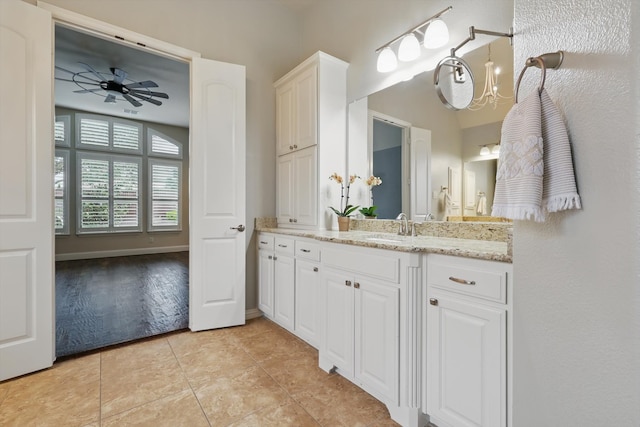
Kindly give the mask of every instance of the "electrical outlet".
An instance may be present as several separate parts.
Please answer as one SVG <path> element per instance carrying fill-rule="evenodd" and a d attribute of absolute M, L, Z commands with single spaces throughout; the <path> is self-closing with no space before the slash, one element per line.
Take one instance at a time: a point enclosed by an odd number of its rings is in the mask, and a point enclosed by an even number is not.
<path fill-rule="evenodd" d="M 148 239 L 149 243 L 154 243 L 154 237 L 152 236 L 151 235 Z"/>

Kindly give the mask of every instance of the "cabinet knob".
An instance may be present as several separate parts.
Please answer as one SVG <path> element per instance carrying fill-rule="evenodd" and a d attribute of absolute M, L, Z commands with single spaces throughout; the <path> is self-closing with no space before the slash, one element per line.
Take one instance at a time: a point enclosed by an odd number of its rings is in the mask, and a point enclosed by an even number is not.
<path fill-rule="evenodd" d="M 294 221 L 293 220 L 291 217 L 289 220 L 290 223 Z"/>
<path fill-rule="evenodd" d="M 293 150 L 294 147 L 290 145 L 289 148 L 291 150 Z"/>
<path fill-rule="evenodd" d="M 269 260 L 273 259 L 273 257 L 274 256 L 270 255 L 268 257 Z"/>
<path fill-rule="evenodd" d="M 295 223 L 299 222 L 298 221 L 298 220 L 294 218 L 293 221 Z"/>
<path fill-rule="evenodd" d="M 360 288 L 360 284 L 357 282 L 354 283 L 354 288 L 358 289 Z"/>
<path fill-rule="evenodd" d="M 351 281 L 347 280 L 345 281 L 345 285 L 350 287 L 352 283 Z"/>
<path fill-rule="evenodd" d="M 429 303 L 434 306 L 437 306 L 438 304 L 438 300 L 435 298 L 430 298 Z"/>
<path fill-rule="evenodd" d="M 314 267 L 313 270 L 314 272 L 318 272 L 319 271 L 318 267 Z"/>
<path fill-rule="evenodd" d="M 295 143 L 293 147 L 295 149 L 297 149 L 298 147 Z"/>
<path fill-rule="evenodd" d="M 277 260 L 277 256 L 273 256 L 273 260 Z"/>

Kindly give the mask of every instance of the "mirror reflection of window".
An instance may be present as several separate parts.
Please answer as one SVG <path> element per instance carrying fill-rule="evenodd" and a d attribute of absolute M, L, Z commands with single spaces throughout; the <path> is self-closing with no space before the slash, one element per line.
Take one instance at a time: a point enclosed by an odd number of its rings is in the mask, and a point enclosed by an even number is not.
<path fill-rule="evenodd" d="M 402 145 L 403 132 L 402 128 L 381 120 L 374 119 L 373 126 L 373 175 L 382 178 L 383 185 L 373 187 L 373 202 L 378 208 L 377 212 L 380 219 L 394 219 L 402 210 Z"/>

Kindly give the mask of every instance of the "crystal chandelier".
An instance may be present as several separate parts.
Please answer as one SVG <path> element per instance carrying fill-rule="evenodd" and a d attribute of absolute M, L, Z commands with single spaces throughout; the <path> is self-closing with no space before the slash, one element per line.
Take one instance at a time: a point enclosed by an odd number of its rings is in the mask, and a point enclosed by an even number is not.
<path fill-rule="evenodd" d="M 481 109 L 488 105 L 492 106 L 494 110 L 497 108 L 498 104 L 501 104 L 512 99 L 512 97 L 503 96 L 498 91 L 499 88 L 498 83 L 498 76 L 500 73 L 500 67 L 494 67 L 494 63 L 491 59 L 491 43 L 488 46 L 489 49 L 488 60 L 485 64 L 485 82 L 482 94 L 478 97 L 473 99 L 472 103 L 469 105 L 468 109 L 473 111 Z"/>

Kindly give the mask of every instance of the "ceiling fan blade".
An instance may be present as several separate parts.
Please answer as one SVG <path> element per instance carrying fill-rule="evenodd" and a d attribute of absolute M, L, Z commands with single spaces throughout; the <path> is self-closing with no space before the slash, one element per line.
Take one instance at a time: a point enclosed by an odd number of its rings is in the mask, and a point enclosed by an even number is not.
<path fill-rule="evenodd" d="M 112 94 L 108 94 L 104 101 L 106 103 L 116 103 L 116 97 Z"/>
<path fill-rule="evenodd" d="M 141 103 L 133 98 L 129 95 L 127 94 L 123 94 L 123 97 L 133 105 L 133 106 L 138 107 L 142 106 L 142 103 Z"/>
<path fill-rule="evenodd" d="M 54 66 L 56 67 L 54 68 L 68 73 L 73 75 L 77 74 L 75 72 L 68 70 L 58 66 Z"/>
<path fill-rule="evenodd" d="M 169 99 L 169 98 L 168 94 L 159 92 L 147 91 L 143 91 L 134 89 L 129 91 L 132 94 L 138 94 L 142 95 L 153 96 L 157 98 Z"/>
<path fill-rule="evenodd" d="M 147 80 L 149 81 L 135 82 L 137 83 L 127 84 L 126 86 L 131 89 L 132 88 L 141 88 L 158 87 L 158 86 L 155 82 L 151 81 Z"/>
<path fill-rule="evenodd" d="M 122 84 L 127 75 L 125 71 L 118 68 L 113 68 L 113 66 L 110 70 L 114 76 L 114 77 L 113 81 L 117 83 Z"/>
<path fill-rule="evenodd" d="M 75 93 L 93 93 L 98 92 L 104 90 L 101 88 L 97 88 L 93 89 L 87 89 L 72 91 Z"/>
<path fill-rule="evenodd" d="M 95 76 L 101 81 L 105 81 L 109 80 L 107 79 L 89 65 L 85 63 L 81 62 L 77 62 L 80 64 L 84 67 L 85 67 L 87 71 L 91 73 Z"/>
<path fill-rule="evenodd" d="M 133 96 L 148 102 L 158 106 L 162 105 L 162 102 L 155 99 L 138 94 L 132 91 L 128 93 L 130 94 L 129 95 Z"/>

